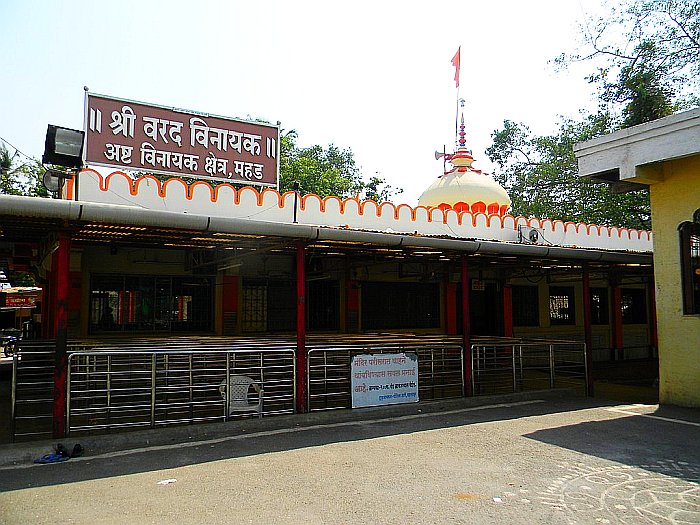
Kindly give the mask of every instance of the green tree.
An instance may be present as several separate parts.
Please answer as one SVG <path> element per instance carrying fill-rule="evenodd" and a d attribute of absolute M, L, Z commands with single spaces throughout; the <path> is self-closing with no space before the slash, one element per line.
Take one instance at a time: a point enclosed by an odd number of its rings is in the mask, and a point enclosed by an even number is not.
<path fill-rule="evenodd" d="M 579 177 L 577 163 L 573 150 L 573 145 L 611 131 L 612 120 L 609 114 L 603 113 L 589 116 L 578 121 L 563 119 L 557 133 L 549 136 L 534 136 L 527 126 L 506 120 L 502 129 L 493 132 L 493 145 L 486 150 L 488 157 L 499 166 L 493 177 L 508 191 L 512 201 L 511 213 L 528 217 L 547 218 L 569 221 L 620 226 L 647 230 L 650 226 L 650 212 L 648 192 L 615 193 L 612 187 Z"/>
<path fill-rule="evenodd" d="M 307 147 L 298 147 L 297 142 L 298 135 L 296 130 L 290 130 L 280 136 L 280 166 L 279 189 L 281 193 L 293 190 L 297 182 L 300 194 L 314 193 L 322 197 L 334 195 L 341 198 L 354 197 L 361 199 L 370 199 L 380 202 L 389 200 L 392 195 L 402 193 L 402 189 L 389 186 L 384 179 L 378 176 L 372 176 L 367 182 L 363 179 L 351 148 L 341 149 L 332 144 L 324 148 L 320 144 Z M 162 181 L 167 180 L 172 175 L 151 174 Z M 128 171 L 134 177 L 145 175 L 148 172 Z M 217 182 L 210 179 L 209 183 L 214 185 L 232 181 L 224 180 Z M 195 182 L 196 178 L 180 177 L 189 183 Z"/>
<path fill-rule="evenodd" d="M 594 66 L 595 72 L 585 78 L 596 86 L 599 105 L 597 113 L 583 117 L 579 120 L 561 120 L 558 132 L 550 136 L 534 136 L 524 124 L 505 121 L 503 129 L 495 131 L 492 136 L 494 141 L 486 153 L 500 167 L 495 176 L 511 194 L 513 213 L 527 216 L 546 217 L 582 222 L 644 228 L 651 227 L 648 191 L 644 190 L 631 193 L 616 193 L 614 187 L 579 177 L 572 145 L 621 128 L 647 122 L 699 104 L 700 70 L 700 3 L 696 0 L 623 0 L 602 17 L 588 19 L 582 30 L 583 41 L 577 53 L 561 55 L 555 62 L 565 67 L 574 62 L 591 62 Z"/>
<path fill-rule="evenodd" d="M 315 193 L 323 198 L 330 195 L 343 196 L 348 196 L 359 189 L 361 181 L 359 170 L 356 165 L 352 151 L 348 149 L 342 150 L 332 144 L 325 148 L 319 145 L 302 148 L 296 145 L 297 133 L 293 130 L 281 136 L 280 177 L 280 191 L 284 192 L 292 189 L 297 181 L 300 193 Z"/>
<path fill-rule="evenodd" d="M 17 181 L 13 170 L 14 158 L 10 153 L 6 145 L 0 144 L 0 193 L 5 194 L 19 194 L 19 190 L 17 188 Z"/>
<path fill-rule="evenodd" d="M 402 190 L 390 187 L 382 177 L 374 176 L 367 181 L 363 179 L 351 148 L 341 149 L 331 143 L 325 148 L 319 145 L 307 147 L 298 147 L 297 142 L 298 134 L 294 129 L 280 136 L 280 179 L 279 186 L 281 192 L 293 190 L 296 182 L 301 194 L 314 193 L 322 197 L 334 195 L 341 198 L 354 197 L 379 201 L 387 200 L 394 194 L 403 192 Z"/>
<path fill-rule="evenodd" d="M 0 194 L 48 197 L 49 193 L 43 185 L 42 180 L 45 169 L 38 160 L 28 159 L 22 163 L 17 163 L 18 153 L 11 155 L 8 149 L 4 144 L 0 144 Z"/>
<path fill-rule="evenodd" d="M 609 110 L 618 113 L 621 127 L 627 127 L 666 116 L 677 110 L 697 105 L 700 73 L 700 3 L 696 0 L 626 0 L 616 7 L 612 7 L 604 17 L 588 19 L 582 31 L 583 40 L 580 52 L 562 55 L 555 61 L 564 66 L 576 61 L 593 61 L 597 71 L 586 78 L 598 87 L 598 98 Z"/>
<path fill-rule="evenodd" d="M 395 188 L 387 184 L 385 179 L 378 176 L 371 176 L 368 182 L 362 181 L 362 190 L 360 194 L 360 199 L 370 199 L 376 202 L 381 202 L 388 201 L 393 195 L 402 193 L 403 189 L 399 188 Z"/>
<path fill-rule="evenodd" d="M 649 61 L 642 60 L 638 63 L 630 63 L 621 68 L 617 85 L 610 87 L 616 102 L 623 102 L 621 127 L 628 127 L 671 115 L 675 109 L 673 101 L 675 90 L 667 84 L 668 68 L 660 65 L 656 67 Z M 646 42 L 642 45 L 653 54 L 656 47 L 652 42 Z"/>

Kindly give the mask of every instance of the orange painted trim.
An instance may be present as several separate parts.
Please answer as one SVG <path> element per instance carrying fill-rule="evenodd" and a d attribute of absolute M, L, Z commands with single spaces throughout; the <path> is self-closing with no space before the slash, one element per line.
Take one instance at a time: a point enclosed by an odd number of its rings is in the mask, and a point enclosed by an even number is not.
<path fill-rule="evenodd" d="M 417 213 L 418 215 L 419 210 L 424 210 L 426 214 L 426 222 L 433 222 L 432 213 L 431 214 L 431 209 L 432 208 L 420 205 L 413 208 L 414 212 L 414 221 L 417 217 Z"/>
<path fill-rule="evenodd" d="M 65 181 L 67 182 L 66 189 L 66 199 L 69 200 L 73 200 L 74 196 L 75 184 L 75 177 L 71 177 Z"/>
<path fill-rule="evenodd" d="M 417 220 L 416 217 L 416 209 L 404 203 L 402 203 L 395 206 L 396 210 L 395 214 L 397 221 L 400 217 L 400 214 L 402 209 L 407 208 L 409 211 L 409 216 L 411 217 L 411 221 L 414 222 Z"/>
<path fill-rule="evenodd" d="M 378 214 L 379 216 L 383 215 L 383 210 L 387 207 L 391 207 L 393 210 L 393 214 L 394 219 L 398 220 L 399 217 L 397 207 L 392 203 L 388 202 L 384 202 L 378 205 Z"/>
<path fill-rule="evenodd" d="M 265 201 L 265 197 L 269 192 L 276 196 L 279 208 L 284 208 L 284 201 L 287 195 L 292 195 L 295 193 L 292 191 L 288 191 L 281 194 L 274 189 L 270 188 L 264 188 L 260 195 L 261 203 Z M 217 188 L 218 190 L 218 185 Z"/>
<path fill-rule="evenodd" d="M 371 206 L 372 204 L 375 208 L 375 214 L 378 218 L 380 216 L 380 212 L 379 207 L 375 201 L 371 200 L 366 200 L 368 201 L 359 201 L 358 200 L 359 204 L 360 215 L 364 215 L 366 206 Z"/>
<path fill-rule="evenodd" d="M 190 185 L 186 193 L 188 200 L 193 200 L 194 192 L 197 187 L 203 187 L 209 191 L 209 197 L 212 203 L 218 201 L 218 186 L 214 187 L 207 183 L 203 181 L 196 181 Z"/>
<path fill-rule="evenodd" d="M 557 220 L 521 217 L 507 214 L 508 206 L 495 203 L 487 204 L 481 201 L 470 204 L 461 201 L 454 206 L 443 204 L 434 207 L 426 206 L 413 207 L 404 203 L 396 205 L 390 202 L 378 203 L 370 199 L 362 200 L 352 197 L 342 199 L 336 196 L 321 197 L 310 192 L 299 199 L 299 211 L 306 211 L 310 204 L 309 199 L 316 199 L 319 211 L 324 214 L 330 201 L 337 202 L 340 214 L 344 216 L 348 208 L 355 210 L 351 203 L 357 204 L 357 214 L 361 216 L 365 215 L 367 206 L 374 206 L 374 215 L 381 218 L 385 213 L 385 208 L 390 207 L 394 220 L 399 220 L 403 207 L 410 210 L 410 221 L 415 222 L 419 220 L 419 210 L 425 210 L 425 221 L 429 223 L 435 221 L 448 224 L 451 212 L 455 212 L 458 225 L 467 224 L 470 217 L 472 227 L 476 227 L 479 214 L 487 217 L 486 225 L 491 228 L 495 216 L 499 218 L 501 227 L 505 227 L 505 221 L 508 217 L 513 220 L 513 228 L 517 229 L 520 224 L 556 231 L 557 225 L 561 224 L 565 234 L 572 228 L 578 235 L 584 230 L 587 235 L 595 234 L 602 238 L 604 228 L 608 237 L 614 237 L 613 230 L 618 238 L 637 239 L 650 241 L 653 232 L 613 226 L 605 226 Z M 236 187 L 225 181 L 213 187 L 208 181 L 199 180 L 189 184 L 181 179 L 172 177 L 162 182 L 151 175 L 145 175 L 133 180 L 125 172 L 115 171 L 105 176 L 93 169 L 85 168 L 81 172 L 91 172 L 97 175 L 100 191 L 107 192 L 113 177 L 122 176 L 128 183 L 131 196 L 137 196 L 142 183 L 152 181 L 156 184 L 158 197 L 166 198 L 169 184 L 179 184 L 185 191 L 186 199 L 192 201 L 196 186 L 208 187 L 210 202 L 217 202 L 222 191 L 232 192 L 234 205 L 240 205 L 244 192 L 253 192 L 257 206 L 263 206 L 267 194 L 272 193 L 276 198 L 278 208 L 283 209 L 288 196 L 294 196 L 293 190 L 281 194 L 274 188 L 265 188 L 260 191 L 252 186 Z M 74 195 L 75 182 L 72 177 L 68 182 L 67 191 L 68 199 Z"/>
<path fill-rule="evenodd" d="M 238 189 L 238 200 L 235 204 L 240 204 L 244 194 L 247 193 L 252 193 L 255 199 L 258 206 L 262 206 L 263 202 L 261 193 L 254 188 L 250 186 L 246 186 Z"/>

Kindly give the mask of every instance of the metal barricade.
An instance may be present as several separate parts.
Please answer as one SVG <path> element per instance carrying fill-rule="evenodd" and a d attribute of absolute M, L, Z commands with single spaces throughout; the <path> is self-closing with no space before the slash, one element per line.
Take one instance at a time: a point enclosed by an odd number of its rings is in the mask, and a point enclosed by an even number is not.
<path fill-rule="evenodd" d="M 293 413 L 295 405 L 295 352 L 293 348 L 239 348 L 231 350 L 204 345 L 193 350 L 99 350 L 71 353 L 68 362 L 68 396 L 67 433 L 71 434 L 129 428 L 160 427 L 170 425 L 229 419 L 235 417 L 227 414 L 225 401 L 219 389 L 221 385 L 228 385 L 232 374 L 248 376 L 264 386 L 263 415 Z"/>
<path fill-rule="evenodd" d="M 288 414 L 295 412 L 297 375 L 296 362 L 296 341 L 290 338 L 243 338 L 184 337 L 175 339 L 138 339 L 68 343 L 67 432 L 73 434 L 131 428 L 150 428 L 170 425 L 229 419 L 219 387 L 228 384 L 232 375 L 248 376 L 264 387 L 263 415 Z M 464 354 L 459 336 L 387 334 L 373 334 L 309 336 L 306 348 L 307 406 L 311 412 L 352 407 L 351 366 L 353 355 L 414 352 L 418 359 L 419 400 L 455 398 L 465 395 Z M 471 394 L 478 395 L 579 386 L 585 391 L 587 375 L 584 343 L 569 341 L 479 337 L 471 341 Z M 12 391 L 12 436 L 17 439 L 51 437 L 55 341 L 25 341 L 14 359 Z"/>
<path fill-rule="evenodd" d="M 328 345 L 315 344 L 308 349 L 307 367 L 308 387 L 307 396 L 309 411 L 317 411 L 348 408 L 352 407 L 351 388 L 351 363 L 354 356 L 362 354 L 379 354 L 409 352 L 416 353 L 418 358 L 418 387 L 420 400 L 439 399 L 460 397 L 464 395 L 463 358 L 462 346 L 454 344 L 441 344 L 433 342 L 412 343 L 398 341 L 393 344 L 378 345 L 374 344 L 344 344 L 340 342 Z"/>
<path fill-rule="evenodd" d="M 531 390 L 563 388 L 579 388 L 585 393 L 588 373 L 585 356 L 586 348 L 584 343 L 573 341 L 549 340 L 538 340 L 534 339 L 522 340 L 513 339 L 509 341 L 500 340 L 492 342 L 481 342 L 472 346 L 472 386 L 474 395 L 493 394 Z"/>
<path fill-rule="evenodd" d="M 55 342 L 48 340 L 40 341 L 21 341 L 13 357 L 11 396 L 11 408 L 10 435 L 13 442 L 35 439 L 50 438 L 52 434 L 52 411 L 54 380 Z"/>

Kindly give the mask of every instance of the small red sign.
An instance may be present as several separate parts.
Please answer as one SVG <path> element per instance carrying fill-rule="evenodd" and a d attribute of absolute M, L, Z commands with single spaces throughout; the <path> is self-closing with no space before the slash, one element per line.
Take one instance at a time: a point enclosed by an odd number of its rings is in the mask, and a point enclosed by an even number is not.
<path fill-rule="evenodd" d="M 5 307 L 31 307 L 35 305 L 36 300 L 36 296 L 31 296 L 15 295 L 7 294 L 5 298 Z"/>

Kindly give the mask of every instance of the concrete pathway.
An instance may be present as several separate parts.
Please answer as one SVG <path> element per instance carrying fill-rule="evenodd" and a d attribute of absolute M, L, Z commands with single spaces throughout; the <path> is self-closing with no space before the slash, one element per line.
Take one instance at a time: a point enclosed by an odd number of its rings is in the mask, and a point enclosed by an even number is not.
<path fill-rule="evenodd" d="M 138 433 L 85 440 L 87 456 L 62 463 L 34 466 L 26 457 L 48 444 L 0 446 L 0 524 L 68 523 L 103 524 L 146 523 L 329 523 L 333 524 L 486 523 L 606 524 L 700 523 L 700 411 L 641 405 L 615 405 L 587 399 L 538 395 L 523 398 L 480 400 L 489 404 L 475 407 L 469 400 L 268 419 L 146 433 Z"/>

